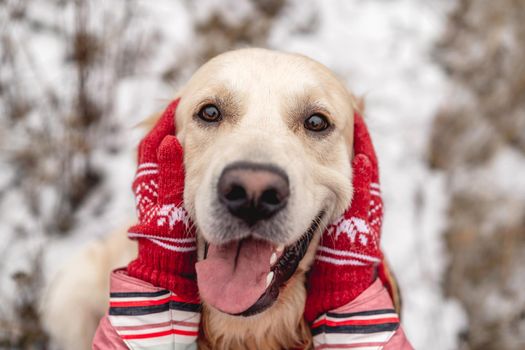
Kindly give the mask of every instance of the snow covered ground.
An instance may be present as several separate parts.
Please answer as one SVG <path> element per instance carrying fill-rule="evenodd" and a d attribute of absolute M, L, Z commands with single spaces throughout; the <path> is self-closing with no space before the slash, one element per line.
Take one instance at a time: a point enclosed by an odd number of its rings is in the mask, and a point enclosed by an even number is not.
<path fill-rule="evenodd" d="M 441 237 L 446 222 L 445 211 L 448 201 L 442 174 L 429 170 L 424 159 L 432 120 L 447 91 L 448 82 L 430 56 L 430 52 L 445 23 L 445 17 L 451 1 L 442 2 L 411 0 L 332 0 L 320 1 L 292 0 L 287 2 L 268 33 L 267 47 L 302 53 L 320 61 L 341 76 L 356 94 L 366 96 L 366 115 L 379 156 L 386 213 L 383 232 L 383 243 L 386 254 L 401 285 L 404 301 L 403 321 L 405 329 L 415 348 L 434 349 L 455 349 L 458 334 L 466 324 L 466 319 L 458 303 L 443 296 L 441 285 L 447 256 Z M 201 1 L 198 5 L 165 0 L 156 2 L 138 1 L 136 7 L 135 34 L 154 39 L 148 46 L 151 54 L 138 67 L 134 73 L 119 80 L 111 90 L 114 100 L 110 113 L 119 130 L 111 142 L 118 144 L 119 152 L 108 152 L 106 147 L 95 148 L 93 162 L 103 171 L 104 181 L 79 209 L 75 225 L 68 235 L 51 235 L 36 223 L 29 225 L 33 218 L 17 189 L 5 189 L 0 195 L 0 229 L 2 236 L 0 251 L 5 252 L 0 270 L 0 297 L 4 305 L 16 304 L 15 283 L 11 277 L 18 272 L 28 268 L 35 255 L 43 251 L 45 276 L 49 279 L 66 260 L 75 254 L 90 240 L 101 237 L 129 221 L 134 215 L 130 186 L 134 169 L 134 150 L 141 133 L 132 127 L 143 118 L 163 107 L 190 72 L 197 56 L 195 22 L 203 23 L 214 12 L 234 23 L 250 15 L 254 6 L 249 0 Z M 35 58 L 35 70 L 54 86 L 68 81 L 64 60 L 65 46 L 50 35 L 25 32 L 24 38 L 29 41 L 29 54 Z M 160 77 L 172 65 L 184 67 L 174 86 Z M 25 239 L 15 238 L 19 224 L 27 228 L 30 233 Z M 0 185 L 15 175 L 7 170 L 0 175 Z M 0 318 L 8 319 L 12 310 L 1 308 Z M 42 13 L 56 18 L 49 8 L 41 4 Z M 66 8 L 59 15 L 67 18 L 70 9 Z M 101 25 L 103 16 L 92 20 Z M 36 120 L 46 117 L 35 112 Z M 23 76 L 30 82 L 32 72 Z"/>

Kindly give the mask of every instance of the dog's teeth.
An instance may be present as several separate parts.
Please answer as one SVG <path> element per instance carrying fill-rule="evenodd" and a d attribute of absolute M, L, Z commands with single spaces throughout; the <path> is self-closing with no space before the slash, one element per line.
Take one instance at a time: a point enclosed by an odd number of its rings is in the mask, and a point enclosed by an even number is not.
<path fill-rule="evenodd" d="M 274 251 L 274 253 L 272 253 L 270 260 L 270 265 L 273 265 L 277 260 L 277 255 Z"/>
<path fill-rule="evenodd" d="M 270 285 L 272 281 L 274 276 L 274 272 L 273 271 L 269 273 L 266 278 L 266 288 Z"/>
<path fill-rule="evenodd" d="M 280 244 L 282 245 L 277 246 L 276 251 L 278 252 L 282 252 L 284 249 L 284 244 Z"/>

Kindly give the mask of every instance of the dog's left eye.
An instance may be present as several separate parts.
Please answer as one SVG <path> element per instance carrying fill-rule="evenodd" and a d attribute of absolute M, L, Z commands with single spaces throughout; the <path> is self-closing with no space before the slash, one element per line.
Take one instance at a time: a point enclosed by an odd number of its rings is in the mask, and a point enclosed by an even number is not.
<path fill-rule="evenodd" d="M 327 119 L 324 115 L 320 114 L 317 113 L 312 115 L 306 119 L 304 123 L 304 127 L 308 130 L 316 132 L 320 132 L 326 130 L 329 126 L 330 125 Z"/>
<path fill-rule="evenodd" d="M 200 109 L 198 113 L 198 117 L 202 120 L 208 122 L 216 122 L 220 120 L 221 118 L 221 114 L 217 106 L 216 106 L 212 104 L 209 104 L 204 106 Z"/>

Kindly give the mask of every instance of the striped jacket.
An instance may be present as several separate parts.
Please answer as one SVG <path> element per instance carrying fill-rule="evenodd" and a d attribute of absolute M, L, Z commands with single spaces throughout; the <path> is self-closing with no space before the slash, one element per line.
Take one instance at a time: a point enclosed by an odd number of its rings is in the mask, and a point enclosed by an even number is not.
<path fill-rule="evenodd" d="M 173 350 L 196 349 L 200 318 L 200 305 L 183 300 L 174 293 L 129 276 L 124 269 L 113 271 L 111 278 L 110 308 L 101 321 L 93 341 L 93 349 L 136 349 Z M 358 297 L 347 305 L 322 315 L 313 322 L 312 327 L 315 349 L 406 350 L 413 349 L 406 338 L 397 315 L 394 310 L 389 295 L 378 279 Z"/>

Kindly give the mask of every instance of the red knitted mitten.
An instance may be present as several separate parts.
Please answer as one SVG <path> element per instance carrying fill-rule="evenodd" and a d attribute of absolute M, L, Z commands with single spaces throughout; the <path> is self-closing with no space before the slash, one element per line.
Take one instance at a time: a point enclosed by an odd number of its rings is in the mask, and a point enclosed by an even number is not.
<path fill-rule="evenodd" d="M 366 126 L 361 116 L 356 113 L 354 128 L 354 150 L 355 156 L 352 162 L 354 191 L 350 206 L 339 220 L 329 226 L 323 234 L 317 251 L 316 260 L 309 274 L 307 299 L 304 316 L 307 321 L 312 322 L 323 313 L 345 305 L 354 299 L 367 288 L 374 281 L 376 266 L 383 260 L 379 245 L 382 219 L 382 200 L 380 196 L 378 167 L 376 155 Z"/>
<path fill-rule="evenodd" d="M 175 111 L 178 103 L 178 99 L 170 104 L 154 127 L 140 143 L 138 154 L 138 166 L 135 179 L 132 187 L 135 194 L 139 223 L 129 229 L 128 234 L 129 238 L 138 240 L 139 249 L 138 257 L 127 266 L 129 275 L 148 282 L 156 286 L 168 289 L 190 300 L 196 300 L 198 295 L 195 267 L 196 259 L 196 243 L 195 230 L 183 206 L 184 179 L 183 150 L 175 135 Z"/>

